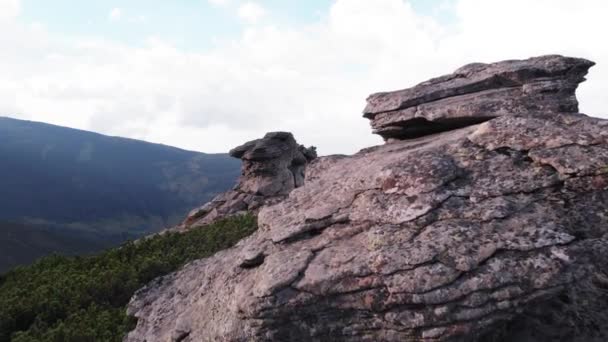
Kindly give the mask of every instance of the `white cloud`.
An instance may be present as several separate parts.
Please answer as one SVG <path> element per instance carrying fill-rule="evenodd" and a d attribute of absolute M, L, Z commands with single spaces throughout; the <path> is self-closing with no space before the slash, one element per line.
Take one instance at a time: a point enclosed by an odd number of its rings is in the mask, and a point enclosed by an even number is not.
<path fill-rule="evenodd" d="M 117 21 L 121 19 L 123 15 L 123 12 L 121 8 L 113 8 L 110 12 L 108 16 L 108 18 L 112 21 Z"/>
<path fill-rule="evenodd" d="M 503 1 L 493 0 L 460 0 L 456 6 L 460 31 L 443 44 L 441 53 L 458 52 L 458 60 L 474 60 L 489 61 L 553 53 L 584 57 L 599 63 L 590 70 L 587 83 L 582 84 L 579 93 L 579 99 L 581 103 L 581 110 L 591 114 L 608 116 L 608 100 L 603 91 L 608 84 L 608 46 L 598 41 L 598 32 L 608 32 L 608 22 L 605 17 L 608 13 L 608 2 L 603 0 L 538 0 L 534 1 L 518 0 Z"/>
<path fill-rule="evenodd" d="M 11 20 L 19 14 L 20 10 L 20 0 L 0 0 L 0 23 Z"/>
<path fill-rule="evenodd" d="M 147 21 L 147 16 L 143 15 L 133 15 L 129 13 L 126 13 L 123 9 L 119 8 L 113 8 L 108 15 L 108 19 L 113 22 L 121 21 L 130 23 L 134 24 L 143 23 Z"/>
<path fill-rule="evenodd" d="M 227 5 L 230 1 L 231 0 L 208 0 L 209 3 L 214 6 L 223 6 Z"/>
<path fill-rule="evenodd" d="M 131 23 L 143 23 L 147 21 L 147 16 L 143 15 L 136 15 L 138 16 L 129 17 L 128 20 Z"/>
<path fill-rule="evenodd" d="M 259 4 L 255 2 L 248 1 L 240 5 L 237 11 L 238 16 L 242 19 L 250 23 L 254 23 L 258 21 L 265 16 L 266 12 L 265 8 Z"/>
<path fill-rule="evenodd" d="M 454 6 L 455 2 L 454 0 L 441 0 L 441 1 L 435 8 L 435 12 L 450 11 L 454 10 Z"/>
<path fill-rule="evenodd" d="M 454 0 L 455 23 L 449 27 L 417 12 L 404 0 L 337 0 L 320 22 L 304 27 L 263 25 L 247 28 L 240 37 L 203 53 L 185 52 L 159 39 L 151 39 L 142 47 L 132 47 L 106 41 L 80 41 L 19 25 L 0 31 L 0 46 L 11 47 L 0 52 L 0 114 L 8 115 L 147 140 L 208 152 L 222 152 L 272 130 L 292 130 L 301 143 L 318 145 L 320 153 L 349 153 L 380 142 L 361 115 L 366 96 L 373 92 L 407 87 L 474 61 L 488 62 L 551 53 L 586 57 L 598 63 L 579 92 L 582 110 L 593 115 L 608 115 L 608 97 L 604 95 L 608 80 L 608 47 L 597 38 L 597 32 L 608 32 L 607 2 L 603 0 L 580 0 L 575 3 L 559 0 L 540 0 L 533 2 L 521 0 Z"/>

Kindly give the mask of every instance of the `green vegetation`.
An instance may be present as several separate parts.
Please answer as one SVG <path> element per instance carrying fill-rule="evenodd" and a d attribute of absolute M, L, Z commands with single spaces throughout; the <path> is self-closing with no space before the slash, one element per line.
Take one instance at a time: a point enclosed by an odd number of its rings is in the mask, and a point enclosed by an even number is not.
<path fill-rule="evenodd" d="M 256 219 L 251 214 L 225 220 L 181 234 L 173 233 L 129 243 L 96 256 L 80 257 L 48 256 L 31 265 L 20 267 L 0 277 L 0 341 L 24 342 L 29 341 L 79 341 L 120 341 L 126 332 L 134 327 L 134 320 L 126 315 L 126 305 L 135 291 L 156 277 L 172 272 L 191 260 L 209 256 L 218 251 L 229 247 L 256 230 Z"/>

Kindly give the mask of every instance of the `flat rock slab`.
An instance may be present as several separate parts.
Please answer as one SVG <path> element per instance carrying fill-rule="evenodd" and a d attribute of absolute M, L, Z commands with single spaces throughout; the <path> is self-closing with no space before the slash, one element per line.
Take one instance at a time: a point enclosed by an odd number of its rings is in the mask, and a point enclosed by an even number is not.
<path fill-rule="evenodd" d="M 532 116 L 538 113 L 578 113 L 578 103 L 575 96 L 576 89 L 594 63 L 584 59 L 550 55 L 521 60 L 510 60 L 490 64 L 476 63 L 462 67 L 451 74 L 429 80 L 408 89 L 373 94 L 368 97 L 364 117 L 370 119 L 373 132 L 382 136 L 387 140 L 414 138 L 485 121 L 494 117 L 509 115 L 520 115 Z"/>

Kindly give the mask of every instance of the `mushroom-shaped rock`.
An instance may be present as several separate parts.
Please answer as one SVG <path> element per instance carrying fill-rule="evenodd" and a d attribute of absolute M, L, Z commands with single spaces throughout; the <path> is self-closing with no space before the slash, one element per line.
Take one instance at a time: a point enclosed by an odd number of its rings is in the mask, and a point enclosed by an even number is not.
<path fill-rule="evenodd" d="M 303 185 L 306 165 L 317 157 L 315 147 L 307 148 L 298 144 L 290 132 L 272 132 L 267 134 L 262 138 L 248 142 L 231 150 L 229 155 L 242 160 L 242 172 L 238 182 L 234 189 L 219 195 L 201 207 L 192 211 L 180 229 L 207 224 L 224 217 L 247 211 L 256 212 L 263 205 L 269 203 L 275 203 L 283 199 L 295 188 Z"/>

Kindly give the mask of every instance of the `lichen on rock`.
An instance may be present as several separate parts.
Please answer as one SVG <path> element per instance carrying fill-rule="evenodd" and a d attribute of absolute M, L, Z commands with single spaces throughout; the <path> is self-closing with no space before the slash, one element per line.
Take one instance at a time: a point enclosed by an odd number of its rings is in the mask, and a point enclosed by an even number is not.
<path fill-rule="evenodd" d="M 608 268 L 604 260 L 608 247 L 608 121 L 577 114 L 574 91 L 592 62 L 555 55 L 526 60 L 469 65 L 449 76 L 438 78 L 401 92 L 372 95 L 366 111 L 369 117 L 433 103 L 427 122 L 442 117 L 458 118 L 468 110 L 454 109 L 451 101 L 472 99 L 477 104 L 499 95 L 501 103 L 518 103 L 495 112 L 484 104 L 474 116 L 489 119 L 485 122 L 469 121 L 444 127 L 448 131 L 422 130 L 418 137 L 400 135 L 394 142 L 365 149 L 351 156 L 320 157 L 307 166 L 305 185 L 295 188 L 279 202 L 262 205 L 258 218 L 259 230 L 233 248 L 195 262 L 139 291 L 130 302 L 129 313 L 138 318 L 137 327 L 125 339 L 130 342 L 177 340 L 188 341 L 514 341 L 553 340 L 524 318 L 540 310 L 549 310 L 566 301 L 577 303 L 569 293 L 605 278 Z M 608 309 L 598 303 L 594 315 L 562 312 L 563 319 L 547 323 L 572 341 L 606 340 Z M 582 310 L 608 298 L 600 288 L 578 292 Z M 255 143 L 238 150 L 237 154 L 256 156 Z M 526 327 L 505 333 L 504 326 Z M 413 122 L 399 118 L 401 128 Z"/>

